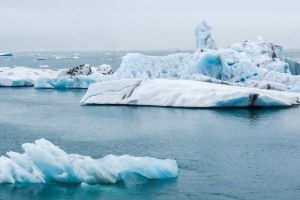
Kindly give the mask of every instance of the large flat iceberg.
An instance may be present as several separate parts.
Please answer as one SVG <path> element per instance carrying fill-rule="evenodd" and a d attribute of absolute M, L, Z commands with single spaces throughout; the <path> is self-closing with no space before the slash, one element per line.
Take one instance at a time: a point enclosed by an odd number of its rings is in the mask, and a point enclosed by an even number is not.
<path fill-rule="evenodd" d="M 125 178 L 127 174 L 133 173 L 137 173 L 149 179 L 164 179 L 178 177 L 178 168 L 175 160 L 167 159 L 163 160 L 149 157 L 135 157 L 127 155 L 118 156 L 110 155 L 104 157 L 100 159 L 94 159 L 88 156 L 83 156 L 75 154 L 68 154 L 50 142 L 44 139 L 39 140 L 35 141 L 35 144 L 29 143 L 23 144 L 24 153 L 9 152 L 7 153 L 8 157 L 2 156 L 0 158 L 0 183 L 40 183 L 55 182 L 97 184 L 111 184 L 116 182 Z"/>
<path fill-rule="evenodd" d="M 290 106 L 299 104 L 300 100 L 300 94 L 296 93 L 284 92 L 242 87 L 188 80 L 172 80 L 158 79 L 154 80 L 132 79 L 124 79 L 122 80 L 118 80 L 95 83 L 90 86 L 87 92 L 81 101 L 81 104 L 110 104 L 133 105 L 156 106 L 187 107 L 256 107 L 279 106 Z"/>

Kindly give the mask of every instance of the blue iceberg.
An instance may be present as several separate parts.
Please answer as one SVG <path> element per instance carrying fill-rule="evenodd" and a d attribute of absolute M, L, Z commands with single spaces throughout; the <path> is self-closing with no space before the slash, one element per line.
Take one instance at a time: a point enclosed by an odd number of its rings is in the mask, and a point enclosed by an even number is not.
<path fill-rule="evenodd" d="M 10 52 L 6 52 L 8 53 L 0 53 L 0 56 L 12 56 L 14 55 Z"/>

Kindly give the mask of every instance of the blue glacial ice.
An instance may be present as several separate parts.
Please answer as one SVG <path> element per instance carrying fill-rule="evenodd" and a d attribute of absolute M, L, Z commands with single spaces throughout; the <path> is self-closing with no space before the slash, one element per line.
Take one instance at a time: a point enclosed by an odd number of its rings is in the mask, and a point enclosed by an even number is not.
<path fill-rule="evenodd" d="M 178 176 L 178 168 L 175 160 L 167 159 L 159 159 L 148 157 L 135 157 L 127 155 L 118 156 L 110 155 L 104 157 L 100 159 L 94 159 L 88 156 L 83 156 L 75 154 L 68 154 L 45 139 L 35 140 L 35 143 L 26 143 L 22 145 L 24 153 L 10 152 L 6 153 L 8 157 L 4 156 L 0 156 L 0 183 L 44 183 L 53 182 L 97 184 L 112 184 L 125 178 L 127 174 L 136 173 L 150 179 L 164 179 L 173 178 Z"/>
<path fill-rule="evenodd" d="M 0 56 L 13 56 L 13 53 L 9 52 L 5 52 L 7 53 L 0 53 Z"/>

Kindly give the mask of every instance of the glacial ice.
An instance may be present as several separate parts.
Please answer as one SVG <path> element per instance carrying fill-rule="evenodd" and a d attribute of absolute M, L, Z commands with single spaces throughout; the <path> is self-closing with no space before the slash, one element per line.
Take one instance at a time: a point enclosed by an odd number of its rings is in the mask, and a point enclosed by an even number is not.
<path fill-rule="evenodd" d="M 104 76 L 112 74 L 112 68 L 110 65 L 104 64 L 99 66 L 93 67 L 87 64 L 83 64 L 71 69 L 64 69 L 60 70 L 55 78 L 48 77 L 46 76 L 37 78 L 34 85 L 35 88 L 88 88 L 90 84 L 97 82 L 98 77 L 100 77 L 102 81 L 106 79 L 102 77 Z"/>
<path fill-rule="evenodd" d="M 153 80 L 133 79 L 123 79 L 121 80 L 117 80 L 94 83 L 89 87 L 87 92 L 81 101 L 81 104 L 110 104 L 133 105 L 156 106 L 185 107 L 247 107 L 290 106 L 299 104 L 300 100 L 300 93 L 283 92 L 253 88 L 242 87 L 220 84 L 216 84 L 199 81 L 187 80 L 175 80 L 157 79 Z"/>
<path fill-rule="evenodd" d="M 10 52 L 6 52 L 8 53 L 0 53 L 0 56 L 12 56 L 14 55 Z"/>
<path fill-rule="evenodd" d="M 15 86 L 32 86 L 44 88 L 61 88 L 76 87 L 76 85 L 80 85 L 77 87 L 85 87 L 87 88 L 90 84 L 95 82 L 95 79 L 88 75 L 100 76 L 112 74 L 112 69 L 110 65 L 104 65 L 92 67 L 88 65 L 83 64 L 79 66 L 71 69 L 63 69 L 59 70 L 53 69 L 36 69 L 24 67 L 0 67 L 0 86 L 14 87 Z M 47 68 L 49 65 L 40 65 L 40 68 Z"/>
<path fill-rule="evenodd" d="M 111 184 L 123 179 L 130 173 L 136 173 L 150 179 L 161 179 L 174 178 L 178 176 L 178 169 L 176 161 L 171 159 L 159 159 L 148 157 L 135 157 L 128 155 L 117 156 L 113 155 L 109 155 L 99 159 L 94 159 L 89 156 L 83 156 L 76 154 L 68 154 L 45 139 L 35 140 L 35 143 L 26 143 L 22 145 L 24 153 L 10 152 L 6 153 L 8 157 L 4 156 L 0 156 L 0 183 L 42 183 L 53 182 L 97 184 Z"/>
<path fill-rule="evenodd" d="M 0 67 L 0 86 L 33 86 L 35 82 L 38 77 L 43 76 L 51 78 L 55 78 L 57 74 L 57 70 L 47 69 L 37 69 L 22 67 L 12 67 L 14 68 L 6 67 Z"/>

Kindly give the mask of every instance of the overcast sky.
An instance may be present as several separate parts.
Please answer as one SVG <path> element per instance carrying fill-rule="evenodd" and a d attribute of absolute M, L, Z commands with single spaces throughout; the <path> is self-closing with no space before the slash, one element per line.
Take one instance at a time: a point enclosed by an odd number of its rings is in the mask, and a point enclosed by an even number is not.
<path fill-rule="evenodd" d="M 41 50 L 140 50 L 195 49 L 195 41 L 194 30 L 200 20 L 204 20 L 213 27 L 212 35 L 218 46 L 225 47 L 235 42 L 241 42 L 247 39 L 255 40 L 257 35 L 261 35 L 266 40 L 284 46 L 284 49 L 300 49 L 300 0 L 292 0 L 279 1 L 273 0 L 85 0 L 53 0 L 49 1 L 35 0 L 0 0 L 0 51 Z"/>

